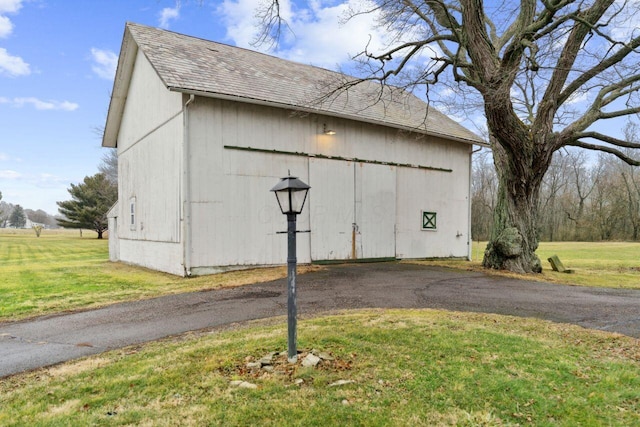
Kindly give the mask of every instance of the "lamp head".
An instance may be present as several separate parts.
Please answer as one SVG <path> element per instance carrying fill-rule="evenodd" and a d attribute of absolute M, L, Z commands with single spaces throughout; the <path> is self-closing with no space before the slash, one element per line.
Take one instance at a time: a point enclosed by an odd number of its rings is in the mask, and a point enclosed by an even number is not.
<path fill-rule="evenodd" d="M 270 191 L 275 193 L 280 209 L 283 214 L 291 214 L 295 215 L 300 214 L 303 208 L 310 186 L 305 183 L 296 177 L 288 176 L 281 179 Z"/>

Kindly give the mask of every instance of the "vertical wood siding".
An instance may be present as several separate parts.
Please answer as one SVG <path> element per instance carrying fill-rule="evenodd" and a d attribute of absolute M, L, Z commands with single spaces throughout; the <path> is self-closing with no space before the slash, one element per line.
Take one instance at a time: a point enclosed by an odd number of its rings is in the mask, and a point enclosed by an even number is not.
<path fill-rule="evenodd" d="M 139 54 L 135 66 L 118 141 L 119 162 L 118 251 L 121 260 L 176 274 L 191 271 L 196 274 L 243 266 L 285 264 L 287 248 L 286 222 L 270 189 L 289 172 L 311 185 L 308 201 L 298 220 L 298 230 L 312 232 L 298 234 L 298 261 L 388 257 L 411 258 L 467 256 L 469 235 L 469 145 L 368 124 L 311 114 L 295 114 L 286 110 L 196 96 L 185 117 L 182 110 L 183 95 L 167 91 L 145 58 Z M 422 210 L 437 212 L 437 231 L 421 231 Z M 135 227 L 129 227 L 129 202 L 134 198 L 136 205 Z M 192 227 L 182 236 L 183 214 L 188 213 Z M 332 136 L 322 134 L 324 124 L 337 132 Z M 184 163 L 188 181 L 183 182 L 183 154 L 189 154 Z M 406 165 L 439 168 L 443 170 L 430 170 Z M 184 241 L 189 244 L 188 253 L 183 252 Z"/>
<path fill-rule="evenodd" d="M 181 160 L 183 133 L 182 94 L 168 92 L 142 53 L 138 52 L 118 138 L 119 195 L 117 232 L 119 241 L 119 258 L 123 261 L 177 274 L 183 274 L 180 228 L 181 208 Z M 134 227 L 130 226 L 130 202 L 133 197 L 136 202 Z"/>
<path fill-rule="evenodd" d="M 278 264 L 286 263 L 286 235 L 276 233 L 285 229 L 286 223 L 269 188 L 289 171 L 311 185 L 308 202 L 298 220 L 298 230 L 311 229 L 311 234 L 298 234 L 298 261 L 352 258 L 354 249 L 357 258 L 401 257 L 408 258 L 468 256 L 468 189 L 469 145 L 423 137 L 382 127 L 314 115 L 299 115 L 283 110 L 219 100 L 197 98 L 190 111 L 189 131 L 193 221 L 192 260 L 194 267 Z M 436 232 L 421 231 L 421 210 L 438 211 L 439 228 Z M 345 160 L 355 159 L 427 166 L 454 170 L 446 172 Z M 334 136 L 323 135 L 322 130 L 325 123 L 337 132 Z M 302 156 L 303 153 L 345 158 L 341 160 Z M 228 147 L 241 147 L 274 152 L 236 150 Z M 354 221 L 356 225 L 355 241 L 353 230 Z"/>

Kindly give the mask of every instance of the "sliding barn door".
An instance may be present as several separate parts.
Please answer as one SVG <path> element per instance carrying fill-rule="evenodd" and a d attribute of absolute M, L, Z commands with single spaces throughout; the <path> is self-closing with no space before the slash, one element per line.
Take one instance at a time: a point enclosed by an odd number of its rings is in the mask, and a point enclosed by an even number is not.
<path fill-rule="evenodd" d="M 351 240 L 354 202 L 353 183 L 353 162 L 339 161 L 323 159 L 310 159 L 309 168 L 309 177 L 311 188 L 309 194 L 311 238 L 311 254 L 312 260 L 338 260 L 351 258 Z"/>
<path fill-rule="evenodd" d="M 392 166 L 324 159 L 310 159 L 309 168 L 309 178 L 312 189 L 309 194 L 311 237 L 311 260 L 334 260 L 395 257 L 396 168 Z"/>
<path fill-rule="evenodd" d="M 395 257 L 396 188 L 396 167 L 392 166 L 360 163 L 356 167 L 356 184 L 355 188 L 356 198 L 356 252 L 357 258 L 390 258 Z"/>

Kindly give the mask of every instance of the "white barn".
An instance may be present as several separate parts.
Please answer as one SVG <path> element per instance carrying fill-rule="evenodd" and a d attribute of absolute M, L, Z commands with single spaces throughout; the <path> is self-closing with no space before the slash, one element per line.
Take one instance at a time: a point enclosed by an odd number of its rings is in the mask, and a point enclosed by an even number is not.
<path fill-rule="evenodd" d="M 451 257 L 470 257 L 470 178 L 472 145 L 482 143 L 480 138 L 410 94 L 396 88 L 385 87 L 380 98 L 380 84 L 362 84 L 323 98 L 330 86 L 348 77 L 334 72 L 235 47 L 131 23 L 126 25 L 102 146 L 117 147 L 119 167 L 119 201 L 109 213 L 110 259 L 180 275 L 197 275 L 253 266 L 286 264 L 287 245 L 285 216 L 281 214 L 273 193 L 269 191 L 288 171 L 312 186 L 302 214 L 298 217 L 298 230 L 311 230 L 298 235 L 298 262 L 305 263 L 328 260 Z"/>

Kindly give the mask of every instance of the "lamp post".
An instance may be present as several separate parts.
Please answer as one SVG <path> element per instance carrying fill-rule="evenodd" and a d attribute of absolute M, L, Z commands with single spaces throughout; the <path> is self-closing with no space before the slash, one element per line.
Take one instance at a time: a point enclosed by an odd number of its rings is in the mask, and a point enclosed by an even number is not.
<path fill-rule="evenodd" d="M 288 359 L 290 363 L 294 363 L 297 359 L 297 333 L 296 278 L 296 266 L 297 262 L 296 253 L 296 222 L 297 216 L 302 211 L 310 186 L 300 180 L 296 177 L 289 176 L 283 178 L 270 190 L 275 193 L 281 212 L 287 216 L 288 254 L 287 260 L 288 274 L 288 297 L 287 301 L 288 313 Z"/>

